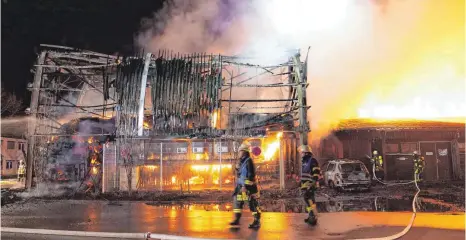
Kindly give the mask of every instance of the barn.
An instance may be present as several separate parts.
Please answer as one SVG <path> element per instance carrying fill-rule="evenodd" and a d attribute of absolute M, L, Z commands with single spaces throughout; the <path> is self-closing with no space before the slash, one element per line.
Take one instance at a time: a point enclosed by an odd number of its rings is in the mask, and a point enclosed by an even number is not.
<path fill-rule="evenodd" d="M 408 180 L 413 178 L 413 167 L 412 154 L 416 149 L 425 158 L 426 164 L 424 175 L 425 181 L 439 181 L 464 180 L 465 172 L 465 122 L 407 120 L 399 121 L 380 121 L 358 119 L 341 121 L 331 135 L 321 141 L 318 148 L 319 156 L 324 162 L 333 158 L 349 158 L 362 160 L 369 166 L 369 162 L 365 156 L 370 154 L 373 150 L 377 150 L 383 155 L 385 176 L 387 180 Z"/>

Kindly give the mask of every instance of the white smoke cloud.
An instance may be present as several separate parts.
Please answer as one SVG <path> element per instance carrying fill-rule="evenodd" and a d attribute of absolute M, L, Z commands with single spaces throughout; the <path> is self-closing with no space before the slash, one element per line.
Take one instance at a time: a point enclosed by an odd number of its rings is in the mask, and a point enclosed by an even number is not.
<path fill-rule="evenodd" d="M 311 45 L 308 66 L 308 105 L 312 106 L 310 113 L 311 127 L 315 133 L 327 131 L 331 124 L 345 118 L 357 117 L 359 106 L 375 89 L 383 95 L 394 92 L 407 75 L 424 63 L 420 60 L 424 57 L 435 58 L 442 52 L 451 49 L 440 57 L 443 61 L 451 65 L 452 61 L 457 61 L 454 66 L 460 75 L 464 77 L 464 58 L 451 51 L 452 46 L 464 45 L 455 40 L 456 36 L 464 36 L 464 17 L 459 9 L 465 8 L 461 0 L 443 1 L 415 0 L 275 0 L 232 1 L 220 0 L 194 0 L 190 1 L 174 0 L 166 4 L 164 9 L 154 14 L 153 18 L 144 20 L 139 34 L 136 39 L 139 46 L 153 52 L 163 49 L 184 52 L 208 52 L 232 55 L 253 55 L 257 58 L 252 62 L 266 65 L 283 61 L 288 56 L 287 51 L 297 48 L 306 50 Z M 418 79 L 432 85 L 436 79 Z M 455 81 L 452 86 L 464 87 L 463 82 Z M 219 26 L 216 31 L 211 31 L 213 23 Z M 432 67 L 426 64 L 421 69 L 432 70 Z M 243 95 L 253 94 L 248 92 Z"/>

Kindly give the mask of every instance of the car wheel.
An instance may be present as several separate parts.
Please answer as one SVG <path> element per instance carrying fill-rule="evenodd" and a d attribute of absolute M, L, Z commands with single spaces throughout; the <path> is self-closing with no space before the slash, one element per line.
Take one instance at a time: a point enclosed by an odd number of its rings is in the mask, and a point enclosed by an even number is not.
<path fill-rule="evenodd" d="M 335 187 L 334 182 L 330 180 L 328 184 L 330 189 L 334 189 Z"/>

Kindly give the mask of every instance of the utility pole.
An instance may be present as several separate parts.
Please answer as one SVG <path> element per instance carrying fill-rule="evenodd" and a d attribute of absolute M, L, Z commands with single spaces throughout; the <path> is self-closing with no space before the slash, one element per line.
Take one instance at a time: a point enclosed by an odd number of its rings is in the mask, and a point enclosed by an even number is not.
<path fill-rule="evenodd" d="M 307 81 L 307 75 L 305 70 L 305 66 L 303 64 L 300 60 L 300 55 L 298 52 L 293 58 L 294 66 L 295 81 L 297 84 L 298 106 L 299 116 L 299 141 L 300 145 L 308 145 L 308 136 L 309 129 L 307 117 L 307 108 L 308 110 L 307 103 L 306 93 Z M 303 63 L 307 65 L 307 62 Z"/>
<path fill-rule="evenodd" d="M 294 69 L 294 79 L 297 86 L 298 105 L 299 125 L 298 129 L 299 137 L 299 145 L 308 145 L 308 141 L 309 125 L 307 118 L 307 108 L 308 110 L 307 103 L 306 93 L 307 83 L 307 73 L 305 64 L 307 64 L 307 59 L 303 64 L 300 59 L 300 53 L 293 56 Z M 298 161 L 299 168 L 298 169 L 301 175 L 302 162 Z"/>
<path fill-rule="evenodd" d="M 40 65 L 44 64 L 46 53 L 44 50 L 39 56 L 36 69 L 32 90 L 30 108 L 30 118 L 28 122 L 28 148 L 26 164 L 26 187 L 29 191 L 32 187 L 33 169 L 34 169 L 33 165 L 34 159 L 35 135 L 34 137 L 36 127 L 36 123 L 37 113 L 39 102 L 39 93 L 41 85 L 43 67 Z"/>

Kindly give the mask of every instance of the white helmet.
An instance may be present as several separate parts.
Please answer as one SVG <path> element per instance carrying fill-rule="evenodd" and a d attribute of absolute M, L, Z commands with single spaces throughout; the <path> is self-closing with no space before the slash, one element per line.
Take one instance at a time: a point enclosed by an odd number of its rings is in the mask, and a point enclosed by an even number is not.
<path fill-rule="evenodd" d="M 238 149 L 238 153 L 239 151 L 243 151 L 250 152 L 251 150 L 251 145 L 247 142 L 245 142 L 241 144 Z"/>
<path fill-rule="evenodd" d="M 373 152 L 373 155 L 377 155 L 378 153 L 377 149 L 376 151 L 375 149 Z"/>

